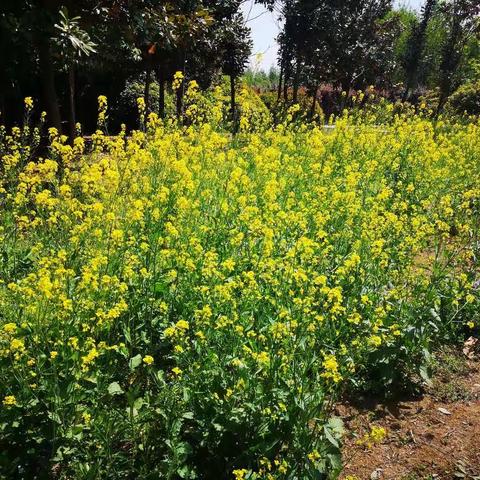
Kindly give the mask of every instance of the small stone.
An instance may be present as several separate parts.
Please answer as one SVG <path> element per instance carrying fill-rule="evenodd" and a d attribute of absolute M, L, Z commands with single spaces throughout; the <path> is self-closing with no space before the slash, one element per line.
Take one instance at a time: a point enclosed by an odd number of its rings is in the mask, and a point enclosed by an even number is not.
<path fill-rule="evenodd" d="M 383 474 L 382 475 L 383 470 L 379 468 L 377 468 L 371 473 L 370 478 L 372 480 L 379 480 L 382 478 Z"/>
<path fill-rule="evenodd" d="M 443 414 L 446 415 L 451 415 L 452 413 L 446 409 L 442 407 L 439 407 L 438 410 L 439 411 Z"/>

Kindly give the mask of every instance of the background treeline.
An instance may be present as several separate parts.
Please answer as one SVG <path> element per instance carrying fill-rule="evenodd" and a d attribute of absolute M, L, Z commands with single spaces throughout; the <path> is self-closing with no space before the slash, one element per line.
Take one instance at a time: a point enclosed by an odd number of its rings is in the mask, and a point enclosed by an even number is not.
<path fill-rule="evenodd" d="M 26 96 L 41 98 L 41 108 L 47 111 L 49 123 L 58 128 L 68 129 L 72 134 L 79 119 L 88 130 L 94 128 L 96 120 L 96 97 L 101 94 L 116 102 L 120 99 L 130 79 L 142 76 L 144 97 L 149 110 L 152 82 L 156 83 L 158 99 L 157 107 L 160 117 L 165 115 L 165 86 L 171 83 L 175 71 L 182 71 L 187 79 L 196 79 L 202 88 L 206 88 L 222 73 L 231 76 L 233 86 L 236 78 L 243 72 L 251 51 L 250 32 L 240 11 L 242 0 L 112 0 L 2 0 L 0 7 L 0 108 L 4 122 L 11 123 L 20 120 L 22 99 Z M 181 82 L 176 94 L 176 107 L 181 111 L 185 82 Z"/>
<path fill-rule="evenodd" d="M 23 96 L 31 96 L 40 99 L 39 109 L 48 112 L 48 123 L 74 136 L 76 122 L 81 122 L 85 131 L 94 130 L 96 120 L 96 97 L 106 95 L 111 103 L 110 124 L 115 129 L 120 123 L 135 124 L 134 97 L 144 95 L 147 110 L 165 116 L 167 97 L 177 115 L 182 116 L 186 81 L 196 79 L 201 88 L 207 88 L 223 74 L 230 77 L 230 113 L 235 118 L 235 84 L 247 65 L 252 46 L 248 24 L 242 13 L 243 0 L 75 0 L 2 0 L 0 7 L 0 109 L 2 123 L 13 124 L 21 121 Z M 478 81 L 480 81 L 479 0 L 426 0 L 420 13 L 394 6 L 392 0 L 257 0 L 278 13 L 284 26 L 278 38 L 280 48 L 278 68 L 266 73 L 251 70 L 245 77 L 250 84 L 270 91 L 269 105 L 294 102 L 311 97 L 311 113 L 315 112 L 317 98 L 327 115 L 345 107 L 350 92 L 373 85 L 386 97 L 414 102 L 428 91 L 440 111 L 451 94 L 464 85 L 457 95 L 460 108 L 476 114 L 480 107 Z M 175 92 L 168 91 L 175 71 L 182 71 L 184 76 Z"/>
<path fill-rule="evenodd" d="M 438 111 L 442 110 L 449 97 L 462 86 L 458 94 L 459 108 L 466 109 L 468 113 L 480 114 L 480 61 L 479 22 L 480 2 L 476 0 L 426 0 L 419 12 L 403 7 L 394 8 L 390 0 L 355 1 L 285 0 L 281 8 L 284 25 L 280 36 L 279 68 L 266 72 L 250 69 L 246 75 L 248 83 L 264 90 L 276 91 L 275 101 L 297 102 L 306 95 L 321 101 L 323 110 L 329 113 L 344 107 L 347 97 L 373 84 L 376 91 L 393 100 L 417 102 L 420 97 L 429 99 Z M 469 93 L 467 101 L 462 97 Z M 313 102 L 312 113 L 316 109 Z"/>

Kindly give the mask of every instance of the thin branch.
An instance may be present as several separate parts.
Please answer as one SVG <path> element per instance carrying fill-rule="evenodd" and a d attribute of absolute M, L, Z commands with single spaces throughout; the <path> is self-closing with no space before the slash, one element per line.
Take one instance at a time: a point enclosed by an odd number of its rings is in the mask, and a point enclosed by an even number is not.
<path fill-rule="evenodd" d="M 256 16 L 252 18 L 247 19 L 245 23 L 245 24 L 249 22 L 253 21 L 259 18 L 265 14 L 270 12 L 267 11 L 269 10 L 266 10 L 262 12 Z"/>

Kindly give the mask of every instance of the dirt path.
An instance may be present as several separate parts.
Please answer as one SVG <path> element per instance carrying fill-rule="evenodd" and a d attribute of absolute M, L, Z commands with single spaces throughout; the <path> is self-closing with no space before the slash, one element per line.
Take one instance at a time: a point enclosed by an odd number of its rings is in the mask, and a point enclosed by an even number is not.
<path fill-rule="evenodd" d="M 349 433 L 343 450 L 345 467 L 341 479 L 376 480 L 411 480 L 430 479 L 434 480 L 463 479 L 480 480 L 480 360 L 463 361 L 458 371 L 454 363 L 440 366 L 438 375 L 428 394 L 416 399 L 410 399 L 385 405 L 373 404 L 360 406 L 342 405 L 338 407 L 338 413 L 344 420 Z M 387 437 L 372 446 L 359 445 L 359 441 L 373 426 L 385 428 Z"/>

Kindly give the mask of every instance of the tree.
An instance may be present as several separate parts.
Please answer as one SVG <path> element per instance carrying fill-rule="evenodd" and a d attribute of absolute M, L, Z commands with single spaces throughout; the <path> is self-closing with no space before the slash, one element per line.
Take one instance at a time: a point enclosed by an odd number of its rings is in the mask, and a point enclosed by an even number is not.
<path fill-rule="evenodd" d="M 426 1 L 422 9 L 422 15 L 421 20 L 413 29 L 407 44 L 405 55 L 402 61 L 406 76 L 404 93 L 403 97 L 403 101 L 407 100 L 411 91 L 416 87 L 418 71 L 424 49 L 427 29 L 430 21 L 435 12 L 435 8 L 437 4 L 437 0 L 426 0 Z"/>
<path fill-rule="evenodd" d="M 88 33 L 80 28 L 79 24 L 80 16 L 69 18 L 67 9 L 64 6 L 60 11 L 60 22 L 54 25 L 58 33 L 54 40 L 59 48 L 60 54 L 64 67 L 67 71 L 69 87 L 69 110 L 70 114 L 69 123 L 69 136 L 72 143 L 76 135 L 75 81 L 75 68 L 84 56 L 88 57 L 92 53 L 96 52 L 95 45 L 90 39 Z"/>
<path fill-rule="evenodd" d="M 393 22 L 386 17 L 391 10 L 391 0 L 286 0 L 283 7 L 284 27 L 279 37 L 281 57 L 280 64 L 283 76 L 284 98 L 287 99 L 288 85 L 291 81 L 293 89 L 293 100 L 295 102 L 299 84 L 301 80 L 308 87 L 315 99 L 318 86 L 321 82 L 327 82 L 340 87 L 347 92 L 351 89 L 383 81 L 387 73 L 392 70 L 394 37 L 397 32 L 392 28 Z"/>
<path fill-rule="evenodd" d="M 386 86 L 390 88 L 394 88 L 396 84 L 400 83 L 405 84 L 405 79 L 406 75 L 403 63 L 406 56 L 409 42 L 413 31 L 417 26 L 419 22 L 419 17 L 415 11 L 405 7 L 397 9 L 393 9 L 387 15 L 385 19 L 392 28 L 395 33 L 395 37 L 393 41 L 392 49 L 393 59 L 390 58 L 392 70 L 386 70 Z"/>
<path fill-rule="evenodd" d="M 308 36 L 308 25 L 313 25 L 313 21 L 308 24 L 309 14 L 313 13 L 313 8 L 309 13 L 307 2 L 300 0 L 286 0 L 283 5 L 282 14 L 284 21 L 284 26 L 282 31 L 279 35 L 278 40 L 280 47 L 280 54 L 281 58 L 280 63 L 281 75 L 283 79 L 283 95 L 285 103 L 288 99 L 288 90 L 290 83 L 293 88 L 293 101 L 296 101 L 301 72 L 303 55 L 307 52 L 307 38 L 313 40 L 312 35 Z M 279 92 L 281 90 L 279 85 Z"/>
<path fill-rule="evenodd" d="M 47 122 L 61 131 L 61 114 L 60 103 L 61 91 L 59 84 L 60 72 L 66 70 L 72 72 L 74 65 L 79 63 L 79 57 L 83 55 L 93 47 L 86 31 L 85 25 L 90 26 L 99 22 L 104 13 L 104 9 L 96 8 L 95 0 L 26 0 L 18 2 L 7 0 L 0 7 L 1 16 L 11 28 L 11 45 L 21 45 L 28 54 L 21 56 L 15 54 L 17 65 L 30 65 L 27 79 L 17 73 L 22 70 L 17 68 L 11 75 L 24 86 L 29 86 L 33 91 L 32 84 L 39 83 L 41 88 L 41 105 L 47 112 Z M 63 6 L 76 17 L 71 23 L 67 16 L 62 19 L 60 11 Z M 70 86 L 75 75 L 70 74 Z M 70 117 L 75 109 L 70 108 Z"/>
<path fill-rule="evenodd" d="M 237 78 L 244 72 L 251 52 L 252 44 L 250 37 L 250 29 L 245 26 L 243 15 L 238 13 L 229 22 L 224 25 L 221 38 L 222 62 L 222 68 L 224 73 L 230 77 L 230 109 L 234 133 L 237 128 L 237 117 L 235 91 L 235 86 Z"/>
<path fill-rule="evenodd" d="M 11 0 L 5 0 L 0 3 L 0 111 L 2 122 L 19 121 L 22 113 L 16 107 L 21 102 L 22 90 L 38 93 L 34 88 L 38 82 L 33 82 L 32 73 L 37 70 L 36 55 L 31 55 L 31 43 L 30 30 L 26 27 L 25 23 L 27 9 L 25 3 Z"/>
<path fill-rule="evenodd" d="M 438 107 L 438 113 L 442 110 L 449 96 L 459 84 L 459 79 L 457 73 L 457 69 L 461 62 L 464 50 L 469 40 L 480 31 L 480 3 L 476 0 L 451 0 L 441 5 L 441 13 L 446 22 L 447 36 L 442 49 L 442 57 L 440 67 L 439 88 L 440 86 L 440 97 Z"/>

